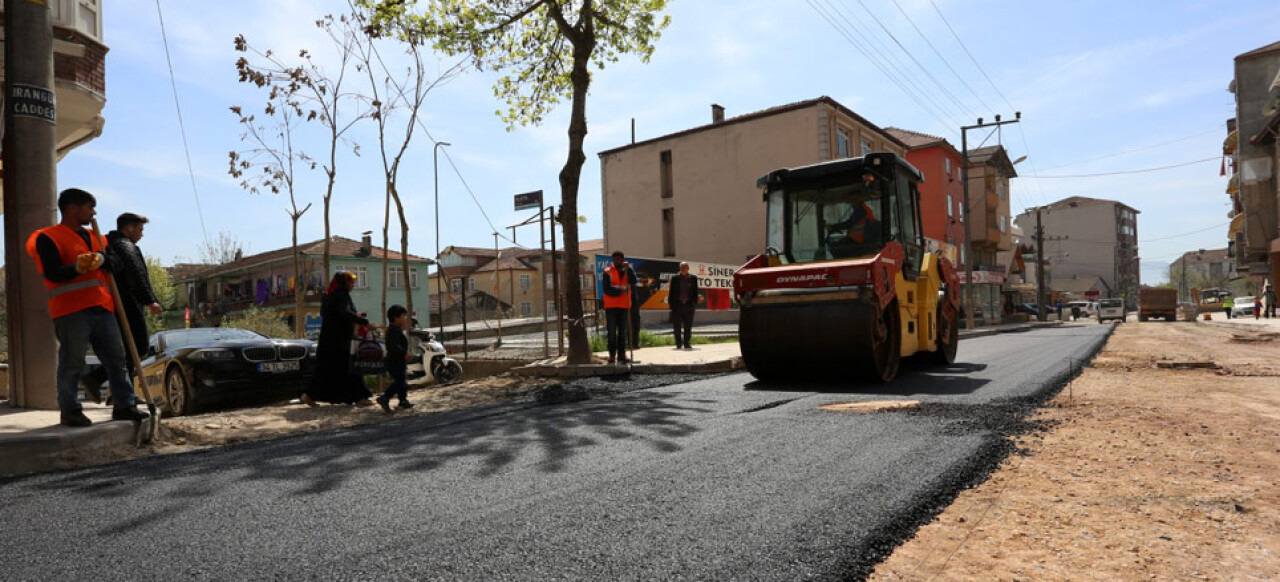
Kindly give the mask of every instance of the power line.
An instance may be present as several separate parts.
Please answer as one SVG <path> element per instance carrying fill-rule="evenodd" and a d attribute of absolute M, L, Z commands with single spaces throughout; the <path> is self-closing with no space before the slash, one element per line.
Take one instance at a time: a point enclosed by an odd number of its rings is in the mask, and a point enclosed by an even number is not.
<path fill-rule="evenodd" d="M 927 70 L 924 66 L 899 40 L 869 8 L 868 8 L 863 0 L 858 0 L 859 4 L 880 28 L 922 72 L 951 99 L 951 103 L 960 111 L 961 115 L 967 114 L 960 105 L 960 100 L 953 95 L 942 83 Z"/>
<path fill-rule="evenodd" d="M 806 0 L 807 4 L 812 8 L 851 45 L 856 49 L 877 69 L 923 110 L 942 124 L 942 127 L 951 128 L 952 124 L 926 103 L 909 88 L 905 83 L 892 73 L 889 67 L 871 54 L 869 50 L 860 42 L 843 26 L 836 21 L 834 8 L 823 8 L 817 4 L 816 0 Z M 957 133 L 952 128 L 952 134 Z M 839 17 L 844 20 L 843 14 Z"/>
<path fill-rule="evenodd" d="M 156 5 L 162 37 L 171 83 L 180 130 L 194 198 L 205 244 L 210 245 L 200 204 L 199 197 L 184 124 L 174 74 L 161 7 L 160 0 L 156 0 Z"/>
<path fill-rule="evenodd" d="M 1226 226 L 1230 224 L 1230 221 L 1202 229 L 1186 232 L 1180 234 L 1151 239 L 1140 240 L 1139 243 L 1144 243 L 1179 238 L 1212 230 Z"/>
<path fill-rule="evenodd" d="M 1220 159 L 1218 156 L 1171 165 L 1133 170 L 1088 174 L 1068 175 L 1040 175 L 1032 177 L 1045 179 L 1085 178 L 1129 174 L 1141 173 L 1172 169 L 1210 161 L 1216 161 Z"/>
<path fill-rule="evenodd" d="M 1226 124 L 1220 124 L 1213 129 L 1150 145 L 1100 155 L 1096 157 L 1058 165 L 1045 168 L 1048 170 L 1086 163 L 1133 153 L 1157 148 L 1202 136 L 1211 133 L 1219 132 Z"/>
<path fill-rule="evenodd" d="M 956 77 L 961 83 L 978 101 L 986 110 L 993 110 L 956 70 L 940 51 L 933 44 L 929 39 L 918 27 L 910 16 L 901 6 L 898 0 L 893 0 L 894 4 L 907 20 L 912 27 L 925 42 L 933 52 Z"/>
<path fill-rule="evenodd" d="M 987 81 L 1009 108 L 1013 109 L 1014 107 L 987 74 L 967 47 L 957 34 L 952 26 L 940 9 L 934 0 L 929 0 L 934 9 L 969 58 L 982 74 Z"/>

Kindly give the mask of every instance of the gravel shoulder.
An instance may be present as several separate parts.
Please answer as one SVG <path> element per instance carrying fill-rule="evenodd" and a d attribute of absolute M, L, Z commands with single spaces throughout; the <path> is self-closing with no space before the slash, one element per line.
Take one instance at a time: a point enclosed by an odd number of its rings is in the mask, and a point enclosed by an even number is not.
<path fill-rule="evenodd" d="M 960 494 L 952 504 L 877 567 L 870 580 L 1005 580 L 1272 579 L 1280 577 L 1280 493 L 1274 486 L 1280 463 L 1280 333 L 1201 323 L 1128 323 L 1120 325 L 1094 363 L 1030 419 L 1043 428 L 1016 437 L 1017 452 L 983 483 Z M 1158 362 L 1212 360 L 1217 368 L 1163 369 Z"/>

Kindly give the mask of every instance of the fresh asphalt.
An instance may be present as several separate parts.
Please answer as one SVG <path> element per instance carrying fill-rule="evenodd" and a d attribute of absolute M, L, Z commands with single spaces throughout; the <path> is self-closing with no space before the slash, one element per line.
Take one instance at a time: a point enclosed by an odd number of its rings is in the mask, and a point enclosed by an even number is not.
<path fill-rule="evenodd" d="M 1027 427 L 1021 416 L 1056 391 L 1101 347 L 1112 325 L 1043 329 L 964 340 L 957 365 L 942 369 L 908 364 L 893 385 L 765 386 L 743 372 L 703 379 L 647 377 L 582 381 L 592 399 L 551 406 L 511 405 L 425 416 L 327 433 L 0 482 L 6 552 L 0 580 L 164 579 L 173 580 L 380 580 L 713 579 L 728 580 L 858 579 L 963 488 L 982 479 L 1013 449 L 1006 436 Z M 855 415 L 818 408 L 839 401 L 916 399 L 925 403 L 919 410 Z"/>

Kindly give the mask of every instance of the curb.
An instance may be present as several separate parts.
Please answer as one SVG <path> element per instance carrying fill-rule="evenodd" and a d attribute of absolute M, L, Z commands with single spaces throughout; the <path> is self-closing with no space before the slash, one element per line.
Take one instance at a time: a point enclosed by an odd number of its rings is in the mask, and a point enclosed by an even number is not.
<path fill-rule="evenodd" d="M 96 451 L 120 445 L 134 444 L 149 431 L 150 419 L 140 423 L 115 421 L 97 422 L 89 427 L 66 430 L 58 426 L 0 437 L 0 477 L 11 477 L 57 469 L 59 460 L 70 451 L 80 453 Z"/>

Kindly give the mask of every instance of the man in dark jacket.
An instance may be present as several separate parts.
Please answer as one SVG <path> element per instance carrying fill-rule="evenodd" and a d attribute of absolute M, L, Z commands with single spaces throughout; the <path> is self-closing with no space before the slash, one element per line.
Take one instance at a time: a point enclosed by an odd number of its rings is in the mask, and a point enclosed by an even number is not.
<path fill-rule="evenodd" d="M 153 314 L 160 314 L 162 310 L 151 285 L 146 261 L 136 243 L 142 238 L 147 218 L 133 213 L 123 213 L 116 219 L 117 229 L 108 233 L 107 238 L 113 264 L 120 265 L 115 272 L 118 286 L 127 321 L 140 357 L 145 357 L 149 337 L 144 310 L 148 310 Z M 128 363 L 131 374 L 133 365 L 131 358 Z"/>
<path fill-rule="evenodd" d="M 690 350 L 691 328 L 698 299 L 698 282 L 697 278 L 689 274 L 689 264 L 682 261 L 679 266 L 679 273 L 671 279 L 669 285 L 668 300 L 676 345 L 676 349 Z"/>

